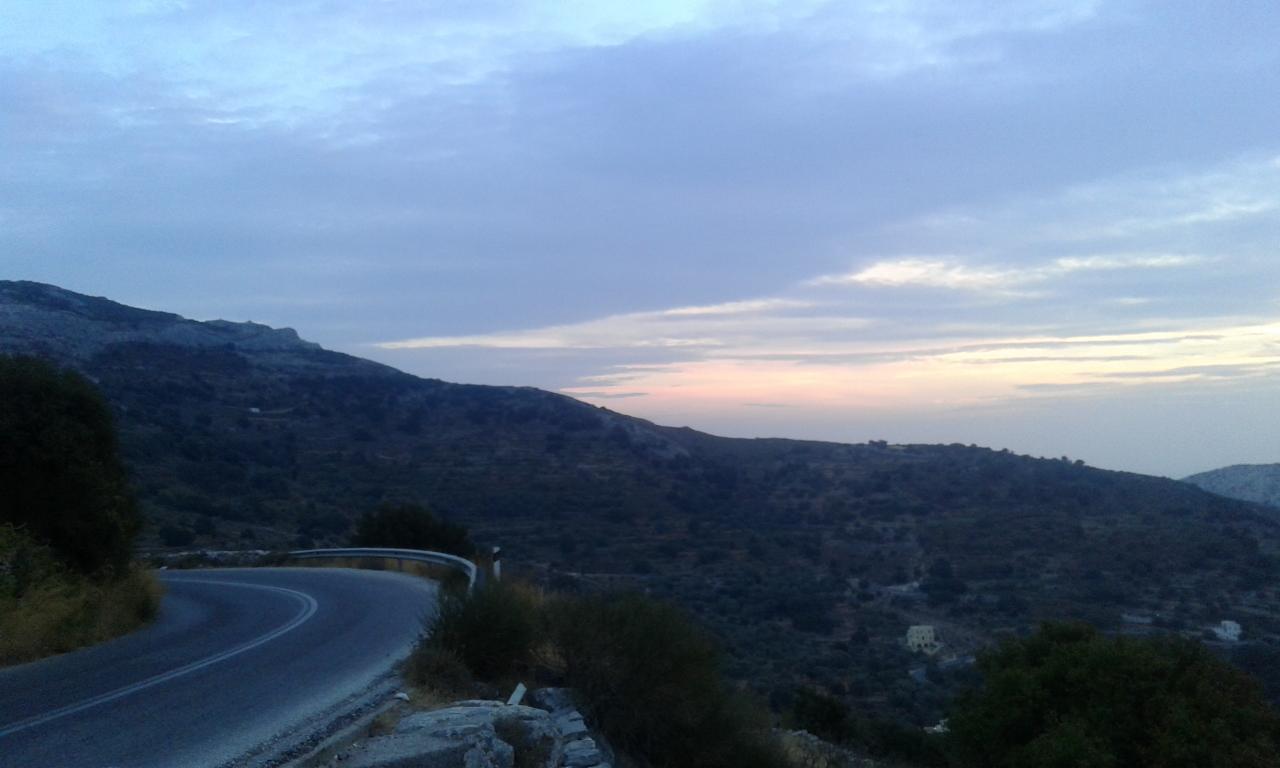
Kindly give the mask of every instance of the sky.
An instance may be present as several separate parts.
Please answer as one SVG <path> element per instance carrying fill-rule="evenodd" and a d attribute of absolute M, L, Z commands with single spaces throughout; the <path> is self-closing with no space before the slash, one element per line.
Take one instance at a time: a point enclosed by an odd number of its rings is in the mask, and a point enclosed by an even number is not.
<path fill-rule="evenodd" d="M 1273 1 L 983 0 L 553 2 L 249 0 L 0 0 L 0 277 L 34 280 L 201 319 L 249 320 L 296 328 L 307 339 L 425 376 L 474 383 L 540 386 L 641 418 L 733 436 L 976 444 L 1173 477 L 1234 463 L 1280 462 L 1280 5 Z"/>

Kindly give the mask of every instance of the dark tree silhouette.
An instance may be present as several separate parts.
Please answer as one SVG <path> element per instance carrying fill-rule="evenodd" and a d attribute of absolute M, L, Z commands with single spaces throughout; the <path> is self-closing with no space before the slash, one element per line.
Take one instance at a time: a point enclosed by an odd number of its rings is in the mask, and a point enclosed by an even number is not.
<path fill-rule="evenodd" d="M 409 503 L 384 503 L 375 510 L 362 515 L 358 522 L 352 541 L 353 546 L 370 547 L 392 547 L 440 551 L 469 558 L 475 552 L 467 531 L 463 526 L 438 519 L 431 511 L 421 505 Z"/>
<path fill-rule="evenodd" d="M 0 520 L 23 528 L 33 537 L 48 544 L 71 568 L 84 573 L 124 570 L 130 560 L 132 543 L 141 526 L 141 518 L 119 454 L 112 414 L 94 385 L 77 373 L 61 370 L 35 358 L 0 356 Z"/>

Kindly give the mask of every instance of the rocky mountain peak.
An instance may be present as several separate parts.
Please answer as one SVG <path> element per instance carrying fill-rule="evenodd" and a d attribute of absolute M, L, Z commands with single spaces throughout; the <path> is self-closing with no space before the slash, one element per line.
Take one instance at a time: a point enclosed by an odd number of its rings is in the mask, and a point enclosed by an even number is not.
<path fill-rule="evenodd" d="M 92 357 L 110 345 L 126 343 L 147 343 L 191 347 L 229 347 L 243 351 L 286 352 L 320 349 L 319 345 L 302 340 L 294 329 L 286 328 L 277 329 L 260 323 L 217 320 L 204 322 L 189 320 L 174 314 L 130 307 L 104 298 L 87 296 L 50 285 L 26 281 L 0 281 L 0 348 L 65 359 L 84 360 Z"/>

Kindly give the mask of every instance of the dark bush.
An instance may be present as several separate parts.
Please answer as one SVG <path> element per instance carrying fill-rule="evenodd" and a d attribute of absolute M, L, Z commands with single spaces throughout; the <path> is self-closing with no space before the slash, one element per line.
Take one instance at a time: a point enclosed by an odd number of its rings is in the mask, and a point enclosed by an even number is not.
<path fill-rule="evenodd" d="M 189 529 L 170 525 L 166 525 L 161 528 L 158 533 L 163 544 L 167 547 L 183 547 L 190 546 L 195 541 L 195 533 Z"/>
<path fill-rule="evenodd" d="M 34 358 L 0 357 L 0 490 L 0 521 L 20 526 L 37 539 L 50 545 L 62 560 L 82 574 L 105 569 L 122 574 L 130 560 L 133 540 L 141 527 L 141 518 L 119 456 L 113 418 L 103 398 L 89 381 L 77 373 L 61 370 Z"/>
<path fill-rule="evenodd" d="M 795 694 L 792 704 L 791 715 L 794 726 L 833 743 L 843 743 L 848 739 L 849 709 L 844 703 L 833 697 L 811 689 L 802 689 Z"/>
<path fill-rule="evenodd" d="M 727 690 L 721 675 L 718 649 L 712 638 L 675 607 L 635 595 L 564 600 L 554 607 L 553 632 L 565 666 L 565 683 L 580 692 L 590 718 L 623 750 L 644 758 L 654 766 L 687 768 L 782 765 L 781 756 L 768 737 L 768 724 L 762 709 L 748 694 Z"/>
<path fill-rule="evenodd" d="M 1280 717 L 1263 698 L 1259 686 L 1238 670 L 1217 659 L 1198 643 L 1179 639 L 1139 639 L 1105 636 L 1087 625 L 1046 625 L 1033 637 L 1006 642 L 999 650 L 985 655 L 978 662 L 985 679 L 983 689 L 961 699 L 950 718 L 951 738 L 959 765 L 987 768 L 1034 768 L 1056 766 L 1123 766 L 1127 768 L 1262 768 L 1280 765 Z"/>
<path fill-rule="evenodd" d="M 943 766 L 947 764 L 942 745 L 937 737 L 931 737 L 918 728 L 857 716 L 841 701 L 825 693 L 809 689 L 803 689 L 795 693 L 790 716 L 793 725 L 830 742 L 854 748 L 874 757 L 905 761 L 912 766 Z"/>
<path fill-rule="evenodd" d="M 488 681 L 500 681 L 530 666 L 536 646 L 542 639 L 540 610 L 538 596 L 527 588 L 503 582 L 490 581 L 487 585 L 469 594 L 443 594 L 438 613 L 429 626 L 427 644 L 454 653 L 477 678 Z"/>
<path fill-rule="evenodd" d="M 412 503 L 384 503 L 375 510 L 362 515 L 357 524 L 355 533 L 351 541 L 354 547 L 391 547 L 440 551 L 464 557 L 471 557 L 475 551 L 465 527 L 440 520 L 428 508 Z"/>
<path fill-rule="evenodd" d="M 404 677 L 412 684 L 421 688 L 428 688 L 446 697 L 467 697 L 475 685 L 469 669 L 457 653 L 434 644 L 426 637 L 418 645 L 407 661 L 404 670 Z"/>

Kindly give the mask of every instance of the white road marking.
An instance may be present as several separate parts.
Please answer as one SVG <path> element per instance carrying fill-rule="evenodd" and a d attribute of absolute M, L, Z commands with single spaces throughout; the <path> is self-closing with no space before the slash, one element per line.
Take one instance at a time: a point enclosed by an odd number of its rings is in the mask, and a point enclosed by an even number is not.
<path fill-rule="evenodd" d="M 114 701 L 152 687 L 181 677 L 255 649 L 301 626 L 317 612 L 318 604 L 315 598 L 296 590 L 279 587 L 228 581 L 193 579 L 183 579 L 183 583 L 197 583 L 265 590 L 285 594 L 298 600 L 303 608 L 291 621 L 280 627 L 239 646 L 98 696 L 45 713 L 0 726 L 0 738 Z"/>

